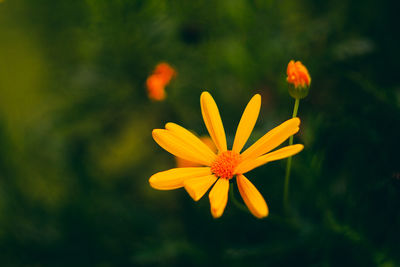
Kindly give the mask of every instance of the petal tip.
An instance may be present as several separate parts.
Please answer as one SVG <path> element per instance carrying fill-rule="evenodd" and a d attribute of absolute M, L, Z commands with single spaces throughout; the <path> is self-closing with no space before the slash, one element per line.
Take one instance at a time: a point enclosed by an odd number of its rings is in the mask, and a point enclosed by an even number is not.
<path fill-rule="evenodd" d="M 265 213 L 260 214 L 256 216 L 258 219 L 262 219 L 266 218 L 269 214 L 269 213 L 268 209 Z"/>
<path fill-rule="evenodd" d="M 159 133 L 161 129 L 153 129 L 152 131 L 152 135 L 153 139 L 156 139 L 158 134 L 159 134 Z"/>
<path fill-rule="evenodd" d="M 256 106 L 258 110 L 262 107 L 261 106 L 262 99 L 260 94 L 255 94 L 250 101 L 251 102 L 253 102 L 253 105 Z"/>
<path fill-rule="evenodd" d="M 172 126 L 176 124 L 175 123 L 169 122 L 168 121 L 165 125 L 165 129 L 168 129 Z"/>
<path fill-rule="evenodd" d="M 156 177 L 155 175 L 157 174 L 152 175 L 149 179 L 149 183 L 152 188 L 159 190 L 162 189 L 158 186 L 157 185 Z"/>
<path fill-rule="evenodd" d="M 153 181 L 153 177 L 152 175 L 149 179 L 149 183 L 153 188 L 153 182 L 152 179 Z"/>
<path fill-rule="evenodd" d="M 261 95 L 259 94 L 255 94 L 253 97 L 253 99 L 260 101 L 261 101 Z"/>
<path fill-rule="evenodd" d="M 297 126 L 299 126 L 301 122 L 299 117 L 296 117 L 291 120 L 294 120 L 296 122 Z"/>
<path fill-rule="evenodd" d="M 223 212 L 220 212 L 218 209 L 214 208 L 215 209 L 211 208 L 211 213 L 213 218 L 216 219 L 220 218 L 222 216 Z"/>
<path fill-rule="evenodd" d="M 207 91 L 203 91 L 201 94 L 200 98 L 203 99 L 204 97 L 211 96 L 211 94 Z"/>
<path fill-rule="evenodd" d="M 195 201 L 197 201 L 202 197 L 200 196 L 193 190 L 184 183 L 184 187 L 187 192 L 191 198 Z"/>
<path fill-rule="evenodd" d="M 210 103 L 215 102 L 215 101 L 211 94 L 207 91 L 203 91 L 200 97 L 201 102 Z"/>

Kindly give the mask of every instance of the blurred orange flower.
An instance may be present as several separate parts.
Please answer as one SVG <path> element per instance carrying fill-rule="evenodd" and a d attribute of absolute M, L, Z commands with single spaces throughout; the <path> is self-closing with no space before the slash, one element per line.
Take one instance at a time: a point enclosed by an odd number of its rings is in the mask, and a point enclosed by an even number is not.
<path fill-rule="evenodd" d="M 146 84 L 148 93 L 148 97 L 153 100 L 160 101 L 164 100 L 166 96 L 165 90 L 165 86 L 169 84 L 170 80 L 176 75 L 176 71 L 167 63 L 163 62 L 158 64 L 152 74 L 147 79 Z"/>
<path fill-rule="evenodd" d="M 287 70 L 287 80 L 288 82 L 293 84 L 295 88 L 302 87 L 309 87 L 311 82 L 311 78 L 307 69 L 300 61 L 295 62 L 294 60 L 291 60 L 288 65 Z"/>

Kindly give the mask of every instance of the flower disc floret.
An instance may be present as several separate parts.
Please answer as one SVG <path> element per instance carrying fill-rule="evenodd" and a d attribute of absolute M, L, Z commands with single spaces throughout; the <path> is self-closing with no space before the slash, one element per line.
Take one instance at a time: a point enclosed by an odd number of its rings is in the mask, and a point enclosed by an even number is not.
<path fill-rule="evenodd" d="M 211 172 L 217 176 L 218 177 L 227 179 L 231 179 L 234 175 L 234 171 L 236 167 L 240 162 L 240 154 L 237 153 L 233 151 L 225 151 L 218 156 L 216 160 L 212 163 L 211 168 Z"/>

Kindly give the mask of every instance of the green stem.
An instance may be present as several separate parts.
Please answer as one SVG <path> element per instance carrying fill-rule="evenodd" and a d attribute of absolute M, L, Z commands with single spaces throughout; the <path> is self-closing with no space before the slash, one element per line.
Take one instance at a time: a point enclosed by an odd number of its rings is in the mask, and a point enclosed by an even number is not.
<path fill-rule="evenodd" d="M 284 183 L 284 187 L 283 204 L 286 211 L 290 210 L 289 209 L 288 197 L 289 195 L 289 184 L 291 168 L 292 161 L 292 157 L 289 157 L 287 163 L 286 167 L 286 171 Z M 300 99 L 296 98 L 293 111 L 292 118 L 296 117 L 298 112 L 299 105 Z M 292 135 L 289 140 L 289 145 L 293 145 L 293 135 Z"/>
<path fill-rule="evenodd" d="M 233 183 L 230 186 L 229 190 L 230 192 L 230 196 L 232 201 L 236 207 L 243 211 L 248 212 L 250 211 L 241 203 L 237 200 L 234 194 Z"/>
<path fill-rule="evenodd" d="M 297 115 L 300 101 L 301 100 L 297 98 L 295 101 L 294 109 L 293 111 L 292 118 L 296 117 Z"/>

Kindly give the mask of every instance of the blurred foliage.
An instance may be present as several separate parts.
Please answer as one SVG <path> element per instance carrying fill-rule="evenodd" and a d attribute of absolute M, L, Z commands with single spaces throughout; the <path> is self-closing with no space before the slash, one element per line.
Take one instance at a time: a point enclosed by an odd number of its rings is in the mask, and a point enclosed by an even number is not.
<path fill-rule="evenodd" d="M 400 116 L 400 85 L 398 79 L 399 42 L 397 31 L 397 10 L 391 1 L 300 1 L 234 0 L 212 1 L 142 1 L 120 0 L 52 1 L 48 0 L 26 1 L 0 0 L 0 266 L 201 266 L 399 266 L 400 186 L 399 144 Z M 271 163 L 252 172 L 248 176 L 268 201 L 271 214 L 266 220 L 258 220 L 236 208 L 230 200 L 222 219 L 212 220 L 207 196 L 195 204 L 183 190 L 163 192 L 149 188 L 148 179 L 153 173 L 174 167 L 174 158 L 157 146 L 151 138 L 151 129 L 162 127 L 168 121 L 176 122 L 202 135 L 207 133 L 201 118 L 199 99 L 201 91 L 209 90 L 218 103 L 230 145 L 243 109 L 253 94 L 260 93 L 263 97 L 262 113 L 249 143 L 291 116 L 293 101 L 286 91 L 285 70 L 290 59 L 300 60 L 307 66 L 313 79 L 310 95 L 300 103 L 301 132 L 295 137 L 295 143 L 303 143 L 306 149 L 294 158 L 290 189 L 291 215 L 287 216 L 281 211 L 285 161 Z M 145 80 L 159 61 L 168 61 L 177 71 L 179 76 L 166 88 L 168 96 L 164 102 L 152 102 L 146 97 Z"/>

